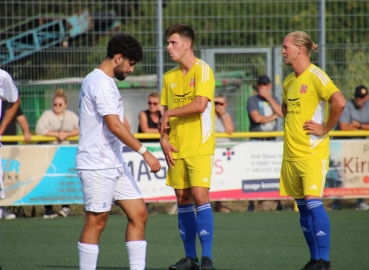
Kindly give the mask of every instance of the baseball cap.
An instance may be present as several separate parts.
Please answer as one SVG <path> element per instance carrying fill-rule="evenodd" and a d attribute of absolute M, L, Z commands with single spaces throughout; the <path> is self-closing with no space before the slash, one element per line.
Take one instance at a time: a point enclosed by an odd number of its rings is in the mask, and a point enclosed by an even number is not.
<path fill-rule="evenodd" d="M 263 76 L 258 77 L 257 82 L 258 86 L 260 84 L 266 85 L 271 83 L 271 81 L 269 77 L 265 75 Z"/>
<path fill-rule="evenodd" d="M 368 90 L 365 86 L 361 85 L 359 86 L 357 86 L 355 90 L 354 96 L 356 97 L 363 98 L 368 95 Z"/>

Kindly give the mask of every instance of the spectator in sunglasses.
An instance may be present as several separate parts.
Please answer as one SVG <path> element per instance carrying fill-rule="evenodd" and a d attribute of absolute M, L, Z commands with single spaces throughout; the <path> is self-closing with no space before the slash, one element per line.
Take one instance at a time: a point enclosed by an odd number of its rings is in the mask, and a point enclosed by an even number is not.
<path fill-rule="evenodd" d="M 138 133 L 152 133 L 159 134 L 159 132 L 157 126 L 158 122 L 162 115 L 162 111 L 161 113 L 162 108 L 160 104 L 160 94 L 157 92 L 153 92 L 149 94 L 148 99 L 148 109 L 144 111 L 141 111 L 139 115 L 139 120 Z M 138 139 L 142 142 L 158 142 L 160 141 L 159 137 L 158 139 Z"/>
<path fill-rule="evenodd" d="M 226 96 L 220 94 L 215 97 L 214 101 L 215 109 L 215 132 L 221 132 L 221 133 L 225 132 L 229 134 L 231 134 L 234 130 L 234 125 L 230 114 L 228 114 L 226 109 L 228 105 Z M 228 208 L 222 204 L 222 201 L 215 201 L 214 209 L 217 212 L 229 213 L 230 212 L 229 208 Z M 229 139 L 227 138 L 216 138 L 216 144 L 221 143 L 229 141 Z"/>
<path fill-rule="evenodd" d="M 38 135 L 51 136 L 56 137 L 56 140 L 50 143 L 57 144 L 69 144 L 68 137 L 77 136 L 79 133 L 79 128 L 78 124 L 79 118 L 73 111 L 67 110 L 67 97 L 65 94 L 63 89 L 57 89 L 53 98 L 52 109 L 44 112 L 38 120 L 36 126 L 36 134 Z M 58 216 L 53 209 L 52 205 L 45 206 L 45 211 L 44 218 L 54 218 Z M 59 212 L 60 216 L 67 217 L 70 211 L 69 205 L 63 205 L 61 210 Z"/>

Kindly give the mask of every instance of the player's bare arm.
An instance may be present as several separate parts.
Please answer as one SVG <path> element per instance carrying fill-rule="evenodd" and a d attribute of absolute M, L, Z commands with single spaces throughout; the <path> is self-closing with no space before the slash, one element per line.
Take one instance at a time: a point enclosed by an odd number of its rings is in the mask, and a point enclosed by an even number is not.
<path fill-rule="evenodd" d="M 168 167 L 171 168 L 175 163 L 172 155 L 172 151 L 174 152 L 178 152 L 178 151 L 173 145 L 169 143 L 168 139 L 170 130 L 170 127 L 169 127 L 165 129 L 164 129 L 162 134 L 161 135 L 160 142 Z M 167 106 L 164 106 L 164 113 L 168 110 Z M 160 121 L 158 124 L 158 129 L 159 127 L 159 125 Z"/>
<path fill-rule="evenodd" d="M 210 100 L 206 97 L 202 96 L 196 96 L 194 100 L 188 104 L 182 107 L 173 109 L 171 110 L 164 111 L 164 113 L 160 120 L 159 119 L 158 127 L 160 134 L 162 134 L 164 129 L 166 129 L 170 126 L 168 125 L 170 117 L 178 117 L 187 116 L 204 112 L 206 108 L 209 101 Z"/>
<path fill-rule="evenodd" d="M 283 102 L 282 105 L 281 109 L 282 109 L 283 118 L 284 117 L 286 117 L 287 113 L 287 104 Z"/>
<path fill-rule="evenodd" d="M 0 135 L 2 135 L 9 124 L 15 116 L 17 111 L 20 104 L 20 98 L 18 97 L 17 101 L 13 103 L 9 103 L 4 115 L 3 119 L 0 125 Z"/>
<path fill-rule="evenodd" d="M 317 123 L 312 120 L 310 120 L 304 123 L 303 128 L 303 129 L 307 131 L 307 135 L 311 134 L 313 135 L 322 136 L 328 133 L 335 125 L 339 119 L 346 104 L 346 101 L 344 97 L 341 93 L 342 92 L 336 92 L 331 95 L 331 96 L 329 100 L 330 106 L 330 110 L 329 117 L 326 123 L 325 124 L 321 124 Z"/>
<path fill-rule="evenodd" d="M 122 142 L 133 150 L 137 152 L 141 149 L 142 145 L 131 133 L 120 120 L 118 115 L 111 115 L 107 115 L 103 117 L 110 131 Z M 154 173 L 160 170 L 161 166 L 157 158 L 150 153 L 147 149 L 142 155 L 145 161 L 148 165 L 150 167 L 150 171 Z"/>

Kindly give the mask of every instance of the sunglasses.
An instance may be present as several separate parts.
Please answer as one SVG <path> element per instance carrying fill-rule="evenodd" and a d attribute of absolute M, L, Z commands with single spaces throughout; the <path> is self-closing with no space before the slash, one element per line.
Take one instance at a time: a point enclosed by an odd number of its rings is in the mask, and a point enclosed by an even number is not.
<path fill-rule="evenodd" d="M 223 106 L 225 103 L 223 103 L 215 101 L 214 104 L 217 105 Z"/>
<path fill-rule="evenodd" d="M 64 105 L 60 103 L 54 103 L 53 106 L 56 107 L 58 106 L 61 107 Z"/>
<path fill-rule="evenodd" d="M 149 100 L 148 105 L 158 105 L 158 102 L 150 102 Z"/>

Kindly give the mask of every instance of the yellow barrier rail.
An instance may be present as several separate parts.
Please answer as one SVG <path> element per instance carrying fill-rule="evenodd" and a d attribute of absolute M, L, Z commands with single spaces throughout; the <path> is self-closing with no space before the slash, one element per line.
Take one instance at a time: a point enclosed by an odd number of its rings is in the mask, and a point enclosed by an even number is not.
<path fill-rule="evenodd" d="M 276 131 L 272 132 L 235 132 L 230 135 L 226 133 L 215 133 L 216 138 L 228 138 L 232 139 L 239 138 L 249 138 L 272 137 L 283 137 L 284 133 L 283 131 Z M 359 130 L 361 131 L 333 131 L 329 132 L 329 136 L 346 137 L 369 137 L 369 131 Z M 31 139 L 32 142 L 40 142 L 57 141 L 56 137 L 45 136 L 33 135 Z M 15 136 L 1 136 L 1 142 L 23 142 L 24 138 L 20 135 Z M 134 136 L 139 139 L 149 139 L 160 138 L 160 134 L 140 133 L 135 133 Z M 70 137 L 66 140 L 74 141 L 78 141 L 78 135 L 73 137 Z"/>

